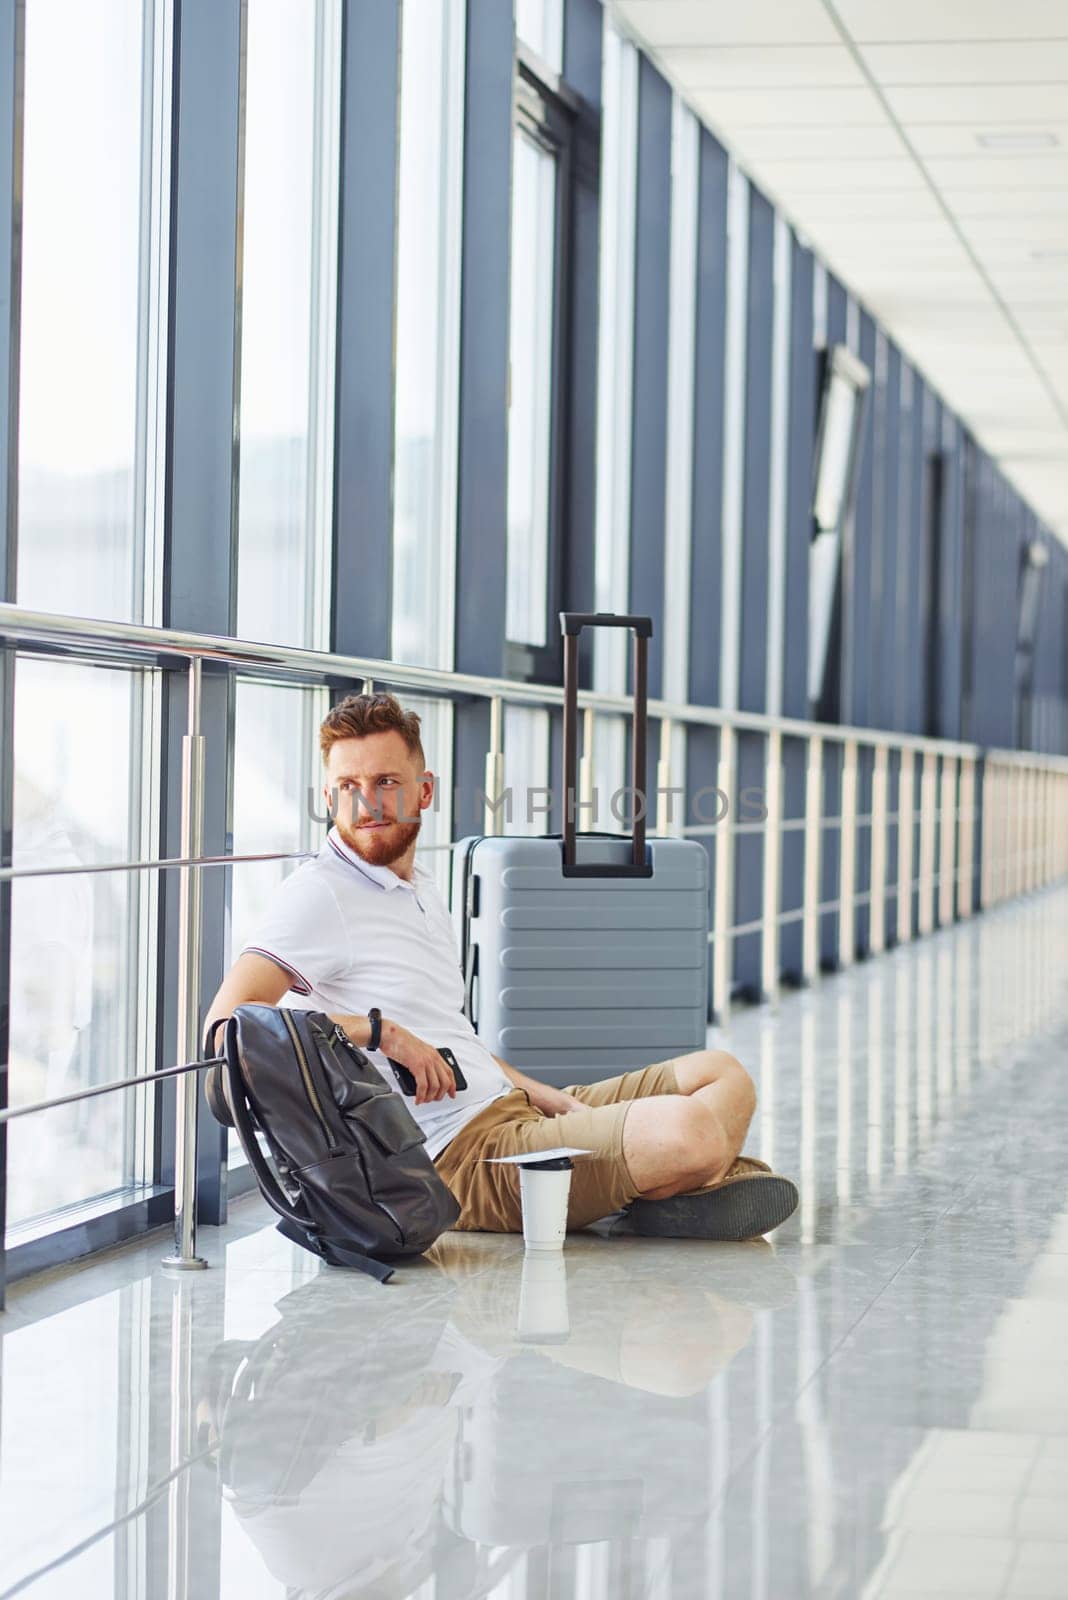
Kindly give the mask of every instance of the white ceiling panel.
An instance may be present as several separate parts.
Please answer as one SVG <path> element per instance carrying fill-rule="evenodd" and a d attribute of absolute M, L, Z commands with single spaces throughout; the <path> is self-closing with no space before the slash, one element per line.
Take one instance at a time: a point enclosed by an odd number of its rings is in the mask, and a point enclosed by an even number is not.
<path fill-rule="evenodd" d="M 945 158 L 924 158 L 924 169 L 947 196 L 962 190 L 992 190 L 1021 187 L 1057 189 L 1068 196 L 1068 149 L 1060 155 L 1037 157 L 983 155 Z"/>
<path fill-rule="evenodd" d="M 751 128 L 746 135 L 746 157 L 751 162 L 765 159 L 808 161 L 824 157 L 861 162 L 903 156 L 906 148 L 899 133 L 884 122 L 880 125 L 850 127 L 847 142 L 840 128 L 833 126 L 774 128 Z"/>
<path fill-rule="evenodd" d="M 1068 246 L 1068 216 L 1063 207 L 1049 207 L 1046 215 L 1029 218 L 995 213 L 987 216 L 958 219 L 961 230 L 973 248 L 981 252 L 986 249 L 996 250 L 1009 246 L 1013 248 L 1044 251 L 1059 250 Z"/>
<path fill-rule="evenodd" d="M 916 257 L 926 257 L 926 251 L 931 250 L 933 260 L 937 251 L 958 250 L 966 260 L 966 255 L 951 224 L 941 215 L 910 224 L 907 231 L 902 229 L 898 220 L 891 218 L 859 219 L 846 215 L 844 207 L 842 214 L 824 220 L 820 225 L 821 237 L 835 240 L 836 247 L 848 245 L 861 250 L 873 260 L 884 259 L 884 251 L 899 253 L 907 251 Z M 798 226 L 803 234 L 815 233 L 807 218 L 798 217 Z"/>
<path fill-rule="evenodd" d="M 1038 424 L 1031 428 L 1023 427 L 1011 420 L 1004 425 L 992 425 L 990 432 L 991 441 L 996 442 L 997 448 L 1007 453 L 1032 454 L 1046 453 L 1055 455 L 1064 450 L 1066 445 L 1066 432 L 1064 428 Z"/>
<path fill-rule="evenodd" d="M 650 45 L 773 44 L 840 43 L 840 35 L 820 0 L 745 0 L 745 4 L 720 4 L 713 0 L 619 0 L 615 8 Z"/>
<path fill-rule="evenodd" d="M 761 173 L 773 174 L 780 187 L 793 193 L 822 193 L 830 191 L 922 191 L 928 188 L 915 164 L 907 158 L 896 160 L 873 160 L 862 163 L 829 159 L 818 161 L 782 161 L 766 157 L 757 164 Z"/>
<path fill-rule="evenodd" d="M 762 191 L 780 205 L 802 240 L 818 254 L 995 457 L 1018 487 L 1068 544 L 1068 0 L 777 0 L 606 0 Z"/>
<path fill-rule="evenodd" d="M 882 85 L 1021 84 L 1068 82 L 1068 35 L 1061 40 L 976 42 L 957 39 L 936 43 L 869 44 L 860 46 L 862 57 Z"/>
<path fill-rule="evenodd" d="M 942 214 L 937 199 L 926 190 L 917 191 L 872 193 L 859 190 L 850 193 L 847 201 L 843 202 L 842 194 L 830 195 L 819 193 L 804 196 L 804 214 L 807 221 L 814 229 L 822 219 L 833 219 L 842 203 L 848 204 L 852 217 L 857 220 L 873 219 L 882 222 L 905 221 L 912 217 L 922 220 L 937 220 Z"/>
<path fill-rule="evenodd" d="M 692 91 L 692 103 L 709 118 L 713 126 L 734 129 L 749 127 L 825 125 L 835 124 L 842 128 L 857 125 L 882 125 L 885 120 L 877 100 L 867 88 L 790 88 L 770 93 L 760 90 L 718 90 Z"/>
<path fill-rule="evenodd" d="M 1035 218 L 1043 221 L 1052 214 L 1063 218 L 1068 210 L 1068 195 L 1064 190 L 1036 189 L 1019 187 L 994 193 L 982 190 L 962 190 L 946 196 L 953 214 L 960 218 L 987 218 L 1010 219 L 1017 217 Z"/>
<path fill-rule="evenodd" d="M 976 0 L 835 0 L 835 9 L 853 38 L 859 42 L 1009 39 L 1025 40 L 1068 36 L 1068 20 L 1064 0 Z"/>
<path fill-rule="evenodd" d="M 866 87 L 866 80 L 860 68 L 845 46 L 734 46 L 688 49 L 664 48 L 661 59 L 681 87 L 700 89 L 709 88 Z"/>
<path fill-rule="evenodd" d="M 1031 124 L 1013 123 L 1006 127 L 992 126 L 986 120 L 982 125 L 973 123 L 942 124 L 910 123 L 907 136 L 920 157 L 990 155 L 979 142 L 979 136 L 1006 135 L 1012 138 L 1026 137 L 1036 139 L 1046 136 L 1056 142 L 1050 146 L 1047 138 L 1035 151 L 1035 159 L 1041 159 L 1058 150 L 1068 153 L 1068 121 L 1051 119 Z"/>
<path fill-rule="evenodd" d="M 992 131 L 1020 124 L 1046 127 L 1050 121 L 1063 119 L 1068 97 L 1068 84 L 1059 83 L 943 84 L 919 87 L 886 86 L 884 91 L 892 113 L 907 126 L 912 123 L 933 124 L 964 123 Z"/>

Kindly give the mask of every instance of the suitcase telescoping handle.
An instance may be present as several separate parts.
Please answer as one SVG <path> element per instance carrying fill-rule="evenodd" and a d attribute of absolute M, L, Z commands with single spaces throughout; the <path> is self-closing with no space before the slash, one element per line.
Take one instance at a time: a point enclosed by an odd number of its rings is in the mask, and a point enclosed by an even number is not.
<path fill-rule="evenodd" d="M 564 783 L 563 867 L 564 876 L 651 876 L 651 869 L 646 861 L 645 828 L 645 792 L 647 713 L 647 650 L 653 622 L 649 616 L 604 613 L 560 612 L 560 620 L 564 641 L 564 713 L 563 736 Z M 634 807 L 631 862 L 615 864 L 578 864 L 576 856 L 578 709 L 578 638 L 586 626 L 630 628 L 634 636 L 633 671 L 634 695 L 632 742 L 632 791 Z"/>

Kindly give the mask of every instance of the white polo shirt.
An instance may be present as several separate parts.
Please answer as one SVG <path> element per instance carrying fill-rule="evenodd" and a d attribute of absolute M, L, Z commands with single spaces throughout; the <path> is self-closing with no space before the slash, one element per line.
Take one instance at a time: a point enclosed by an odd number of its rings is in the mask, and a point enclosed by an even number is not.
<path fill-rule="evenodd" d="M 416 863 L 410 883 L 388 867 L 364 862 L 332 828 L 319 852 L 283 881 L 245 951 L 267 957 L 290 975 L 291 986 L 280 1004 L 336 1014 L 366 1015 L 373 1005 L 436 1049 L 445 1045 L 453 1051 L 469 1086 L 454 1097 L 419 1105 L 405 1096 L 406 1105 L 426 1135 L 428 1153 L 435 1158 L 476 1113 L 514 1087 L 462 1011 L 464 986 L 451 918 L 431 873 Z M 365 1052 L 391 1089 L 401 1092 L 384 1051 Z"/>

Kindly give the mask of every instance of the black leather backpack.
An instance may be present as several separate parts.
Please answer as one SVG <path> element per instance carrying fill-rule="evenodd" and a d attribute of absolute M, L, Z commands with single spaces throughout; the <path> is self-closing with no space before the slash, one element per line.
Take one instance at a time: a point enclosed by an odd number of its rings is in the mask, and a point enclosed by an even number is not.
<path fill-rule="evenodd" d="M 323 1013 L 247 1003 L 236 1008 L 225 1027 L 225 1062 L 205 1073 L 206 1098 L 217 1121 L 235 1128 L 264 1197 L 279 1215 L 278 1231 L 333 1265 L 356 1267 L 385 1282 L 393 1275 L 392 1260 L 421 1254 L 458 1219 L 460 1208 L 424 1150 L 425 1136 L 401 1100 L 339 1026 Z M 274 1166 L 257 1140 L 257 1129 L 264 1137 Z"/>

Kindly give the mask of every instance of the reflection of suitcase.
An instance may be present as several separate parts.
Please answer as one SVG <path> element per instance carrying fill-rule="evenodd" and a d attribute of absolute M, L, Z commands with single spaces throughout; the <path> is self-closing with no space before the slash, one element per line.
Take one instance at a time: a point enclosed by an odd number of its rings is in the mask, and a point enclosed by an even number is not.
<path fill-rule="evenodd" d="M 647 837 L 637 806 L 632 839 L 575 833 L 573 797 L 577 770 L 577 643 L 583 625 L 627 626 L 633 629 L 635 691 L 632 788 L 645 792 L 646 662 L 650 618 L 565 613 L 564 836 L 535 837 L 470 836 L 453 847 L 453 912 L 467 980 L 467 1014 L 491 1049 L 517 1068 L 556 1085 L 591 1081 L 704 1047 L 706 1035 L 708 936 L 708 857 L 698 840 Z"/>

